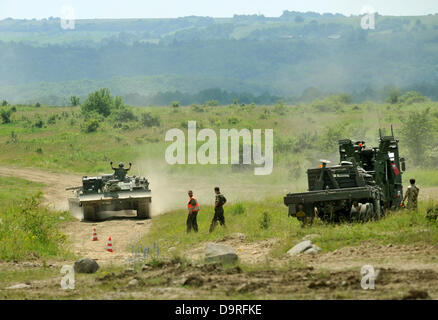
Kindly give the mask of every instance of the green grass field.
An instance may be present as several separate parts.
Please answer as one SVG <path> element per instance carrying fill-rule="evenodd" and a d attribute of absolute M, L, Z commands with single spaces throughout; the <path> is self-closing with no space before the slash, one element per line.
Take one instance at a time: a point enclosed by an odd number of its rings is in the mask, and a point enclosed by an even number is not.
<path fill-rule="evenodd" d="M 435 124 L 438 120 L 438 103 L 429 102 L 420 104 L 398 105 L 367 103 L 358 105 L 341 103 L 335 99 L 294 106 L 287 106 L 280 103 L 270 107 L 250 105 L 170 107 L 154 107 L 132 108 L 137 119 L 118 122 L 110 119 L 101 119 L 96 132 L 84 133 L 86 122 L 80 112 L 79 107 L 17 106 L 10 123 L 0 125 L 0 164 L 40 168 L 60 172 L 70 172 L 82 175 L 100 174 L 109 171 L 108 161 L 133 162 L 138 172 L 147 176 L 159 173 L 151 182 L 151 186 L 161 184 L 161 196 L 166 202 L 173 199 L 165 192 L 186 192 L 185 187 L 192 188 L 203 195 L 201 202 L 203 209 L 199 218 L 200 228 L 206 232 L 212 216 L 209 199 L 205 194 L 210 194 L 211 183 L 226 186 L 230 200 L 227 215 L 229 228 L 225 231 L 219 228 L 215 233 L 184 236 L 185 222 L 185 211 L 177 210 L 156 218 L 151 233 L 144 239 L 144 243 L 157 240 L 165 232 L 164 247 L 172 247 L 179 241 L 183 248 L 198 242 L 218 239 L 226 233 L 244 232 L 250 242 L 275 237 L 282 239 L 282 245 L 273 251 L 280 254 L 303 234 L 298 222 L 288 217 L 282 199 L 286 192 L 306 189 L 306 168 L 318 165 L 321 158 L 337 161 L 337 140 L 342 138 L 365 139 L 369 145 L 376 145 L 379 127 L 387 134 L 392 123 L 396 136 L 400 137 L 401 120 L 412 112 L 428 109 Z M 270 176 L 255 176 L 252 170 L 235 170 L 229 165 L 192 165 L 170 166 L 165 162 L 164 151 L 169 144 L 164 141 L 165 132 L 172 128 L 179 128 L 185 131 L 189 120 L 197 120 L 197 128 L 211 128 L 217 132 L 222 128 L 274 129 L 274 170 Z M 413 216 L 397 214 L 371 225 L 361 225 L 325 226 L 316 224 L 312 230 L 321 234 L 323 248 L 331 250 L 347 244 L 354 245 L 365 239 L 399 242 L 436 241 L 435 227 L 431 227 L 427 233 L 418 233 L 419 229 L 426 228 L 425 215 Z M 19 217 L 20 207 L 10 207 L 11 199 L 22 200 L 37 193 L 44 186 L 18 179 L 0 178 L 0 206 L 3 217 Z M 400 145 L 401 154 L 407 157 L 408 170 L 404 176 L 417 178 L 417 184 L 422 188 L 438 186 L 438 170 L 413 163 L 405 143 L 401 138 Z M 151 126 L 142 122 L 142 114 L 146 112 L 160 120 L 158 125 Z M 266 229 L 260 227 L 263 212 L 267 212 L 268 220 Z M 48 249 L 48 255 L 58 255 L 60 251 L 56 247 Z M 233 214 L 233 206 L 238 213 L 239 202 L 245 208 L 244 212 Z M 402 233 L 395 232 L 411 224 L 415 226 Z M 51 229 L 55 222 L 51 218 L 47 221 L 47 228 Z M 166 186 L 166 177 L 173 177 L 172 185 Z M 17 218 L 17 227 L 24 223 Z M 8 243 L 13 243 L 17 239 L 9 238 Z M 14 256 L 9 253 L 4 256 L 10 259 Z M 46 217 L 47 212 L 42 209 L 42 216 Z M 431 132 L 431 137 L 436 137 L 436 132 Z M 17 251 L 17 256 L 27 256 Z M 187 183 L 187 178 L 194 182 Z"/>
<path fill-rule="evenodd" d="M 401 154 L 407 158 L 408 173 L 417 175 L 422 178 L 421 186 L 437 186 L 437 170 L 424 168 L 413 162 L 405 143 L 400 137 L 401 120 L 411 112 L 424 110 L 429 107 L 433 122 L 438 122 L 438 103 L 431 102 L 422 104 L 400 105 L 366 103 L 358 105 L 341 104 L 329 100 L 294 106 L 279 105 L 270 107 L 249 105 L 242 107 L 237 105 L 213 107 L 205 106 L 180 107 L 175 110 L 171 107 L 139 107 L 132 109 L 139 120 L 144 111 L 159 119 L 161 125 L 148 127 L 141 120 L 116 123 L 110 120 L 100 121 L 97 132 L 86 133 L 82 130 L 86 124 L 78 107 L 41 107 L 17 106 L 17 112 L 12 115 L 12 123 L 0 124 L 0 144 L 3 151 L 0 155 L 0 164 L 14 165 L 43 168 L 54 171 L 66 171 L 81 174 L 94 174 L 108 171 L 108 161 L 140 162 L 159 166 L 169 173 L 198 172 L 206 174 L 229 174 L 233 172 L 231 166 L 192 165 L 178 166 L 167 165 L 164 158 L 165 148 L 171 144 L 164 141 L 165 132 L 172 128 L 179 128 L 185 131 L 189 120 L 196 120 L 198 130 L 202 128 L 212 128 L 217 134 L 221 128 L 274 129 L 274 169 L 272 175 L 263 177 L 263 181 L 268 184 L 279 183 L 287 185 L 292 181 L 297 181 L 304 186 L 306 168 L 317 165 L 322 157 L 337 161 L 337 140 L 342 138 L 365 139 L 369 146 L 377 144 L 379 127 L 385 133 L 389 133 L 390 124 L 394 126 L 395 135 L 400 139 Z M 252 172 L 248 170 L 247 179 L 254 179 Z"/>

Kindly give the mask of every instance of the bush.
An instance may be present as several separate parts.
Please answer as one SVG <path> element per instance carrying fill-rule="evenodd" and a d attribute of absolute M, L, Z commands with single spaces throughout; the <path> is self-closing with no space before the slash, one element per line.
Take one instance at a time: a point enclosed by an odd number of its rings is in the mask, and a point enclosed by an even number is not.
<path fill-rule="evenodd" d="M 112 111 L 111 116 L 112 120 L 117 122 L 121 122 L 136 121 L 138 120 L 136 116 L 134 114 L 132 108 L 126 107 L 127 106 L 122 106 Z"/>
<path fill-rule="evenodd" d="M 110 93 L 109 89 L 103 88 L 90 94 L 87 99 L 81 107 L 82 114 L 86 114 L 91 112 L 95 112 L 102 115 L 106 117 L 110 115 L 112 110 L 115 106 L 114 100 Z"/>
<path fill-rule="evenodd" d="M 259 223 L 260 229 L 268 229 L 270 225 L 271 219 L 268 213 L 269 212 L 264 212 L 262 216 L 260 218 Z"/>
<path fill-rule="evenodd" d="M 204 108 L 203 108 L 198 105 L 194 105 L 196 104 L 192 105 L 191 106 L 192 111 L 196 112 L 201 113 L 205 111 Z"/>
<path fill-rule="evenodd" d="M 398 103 L 401 95 L 401 91 L 399 89 L 394 87 L 390 89 L 388 96 L 386 100 L 386 102 L 393 104 L 394 104 Z"/>
<path fill-rule="evenodd" d="M 422 165 L 429 160 L 428 156 L 435 145 L 434 142 L 437 135 L 437 129 L 432 120 L 430 114 L 430 108 L 420 112 L 410 112 L 408 116 L 402 119 L 402 124 L 401 133 L 403 138 L 403 142 L 407 147 L 409 153 L 416 165 Z"/>
<path fill-rule="evenodd" d="M 47 121 L 47 124 L 52 125 L 56 123 L 56 115 L 53 115 L 49 117 Z"/>
<path fill-rule="evenodd" d="M 229 125 L 235 125 L 239 123 L 240 121 L 241 120 L 235 117 L 231 117 L 227 119 Z"/>
<path fill-rule="evenodd" d="M 179 101 L 176 101 L 172 102 L 171 106 L 175 109 L 179 108 L 180 106 L 180 102 Z"/>
<path fill-rule="evenodd" d="M 44 122 L 40 119 L 38 120 L 34 123 L 34 127 L 38 128 L 42 128 L 44 126 Z"/>
<path fill-rule="evenodd" d="M 203 104 L 206 106 L 214 107 L 219 105 L 219 102 L 216 100 L 210 100 L 206 102 Z"/>
<path fill-rule="evenodd" d="M 76 96 L 72 96 L 71 95 L 70 100 L 72 106 L 76 106 L 80 105 L 80 98 Z"/>
<path fill-rule="evenodd" d="M 3 124 L 7 124 L 11 122 L 11 118 L 13 111 L 13 109 L 12 108 L 8 109 L 3 108 L 0 112 L 0 116 Z"/>
<path fill-rule="evenodd" d="M 415 103 L 420 103 L 429 101 L 429 99 L 421 94 L 421 93 L 414 91 L 408 91 L 410 92 L 406 92 L 403 96 L 400 97 L 400 102 L 409 105 Z"/>
<path fill-rule="evenodd" d="M 158 116 L 152 116 L 151 113 L 147 112 L 141 114 L 141 122 L 143 126 L 150 127 L 156 126 L 159 127 L 160 125 L 160 120 Z"/>
<path fill-rule="evenodd" d="M 88 120 L 87 120 L 84 127 L 83 126 L 83 130 L 85 133 L 89 133 L 96 132 L 99 127 L 99 121 L 95 119 L 90 119 Z"/>
<path fill-rule="evenodd" d="M 285 114 L 287 111 L 287 109 L 285 105 L 284 105 L 282 101 L 279 101 L 273 108 L 273 112 L 278 114 L 281 115 L 285 115 Z"/>
<path fill-rule="evenodd" d="M 45 208 L 40 207 L 39 196 L 35 196 L 20 203 L 11 206 L 5 210 L 2 210 L 0 214 L 0 260 L 7 261 L 16 260 L 33 259 L 43 257 L 52 257 L 64 253 L 64 245 L 66 242 L 66 236 L 62 234 L 58 231 L 57 226 L 60 220 L 58 215 Z"/>

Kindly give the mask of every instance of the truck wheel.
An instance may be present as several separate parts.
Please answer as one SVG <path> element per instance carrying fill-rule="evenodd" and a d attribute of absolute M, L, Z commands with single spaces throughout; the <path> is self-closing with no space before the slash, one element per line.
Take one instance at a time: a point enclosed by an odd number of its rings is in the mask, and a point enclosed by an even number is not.
<path fill-rule="evenodd" d="M 95 215 L 96 211 L 94 206 L 90 205 L 85 205 L 87 206 L 83 206 L 83 220 L 86 221 L 94 221 L 95 219 Z"/>
<path fill-rule="evenodd" d="M 143 219 L 150 219 L 150 202 L 144 201 L 146 202 L 139 202 L 138 205 L 137 213 L 137 217 Z"/>

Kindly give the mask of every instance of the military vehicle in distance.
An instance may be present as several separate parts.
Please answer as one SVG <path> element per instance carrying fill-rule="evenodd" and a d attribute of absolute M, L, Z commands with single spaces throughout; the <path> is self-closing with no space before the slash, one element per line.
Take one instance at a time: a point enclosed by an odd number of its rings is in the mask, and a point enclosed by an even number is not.
<path fill-rule="evenodd" d="M 367 148 L 364 141 L 354 142 L 348 139 L 340 140 L 339 145 L 340 161 L 339 165 L 328 167 L 329 161 L 323 160 L 321 165 L 317 168 L 308 169 L 307 173 L 308 181 L 308 192 L 287 194 L 284 198 L 284 203 L 289 209 L 289 216 L 297 217 L 303 224 L 312 223 L 315 217 L 319 217 L 323 222 L 359 221 L 364 222 L 382 217 L 388 209 L 399 209 L 403 198 L 402 171 L 406 170 L 404 159 L 399 157 L 398 139 L 395 139 L 391 125 L 391 136 L 382 136 L 380 129 L 379 148 Z"/>
<path fill-rule="evenodd" d="M 67 190 L 72 190 L 76 193 L 74 198 L 69 198 L 69 208 L 71 212 L 78 208 L 82 208 L 83 216 L 83 221 L 90 221 L 97 220 L 99 212 L 106 211 L 137 210 L 137 218 L 150 219 L 151 192 L 148 181 L 145 177 L 128 176 L 124 174 L 119 175 L 116 168 L 115 174 L 106 174 L 96 177 L 83 176 L 82 181 L 82 186 L 78 187 L 67 188 Z M 127 172 L 127 169 L 122 169 L 123 174 Z"/>

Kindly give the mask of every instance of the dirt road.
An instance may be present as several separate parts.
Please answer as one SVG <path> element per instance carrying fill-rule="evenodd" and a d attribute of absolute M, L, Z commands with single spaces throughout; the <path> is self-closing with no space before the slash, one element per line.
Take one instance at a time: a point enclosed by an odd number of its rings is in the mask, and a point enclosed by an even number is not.
<path fill-rule="evenodd" d="M 76 215 L 77 221 L 67 222 L 62 226 L 62 231 L 70 238 L 72 245 L 72 251 L 80 257 L 87 257 L 95 259 L 100 263 L 118 262 L 131 255 L 130 246 L 134 243 L 147 232 L 151 224 L 151 220 L 138 220 L 129 217 L 129 212 L 121 213 L 129 218 L 122 218 L 116 213 L 106 213 L 103 217 L 109 219 L 93 223 L 83 222 L 80 221 L 81 217 Z M 72 191 L 64 190 L 68 187 L 81 185 L 81 176 L 77 175 L 69 174 L 54 173 L 32 168 L 22 168 L 6 166 L 0 166 L 0 176 L 12 176 L 22 178 L 31 181 L 45 184 L 43 204 L 57 210 L 68 210 L 68 197 L 72 197 Z M 107 241 L 111 235 L 114 253 L 106 252 Z M 92 241 L 93 227 L 96 227 L 98 235 L 99 241 Z M 116 216 L 111 219 L 110 216 Z"/>

